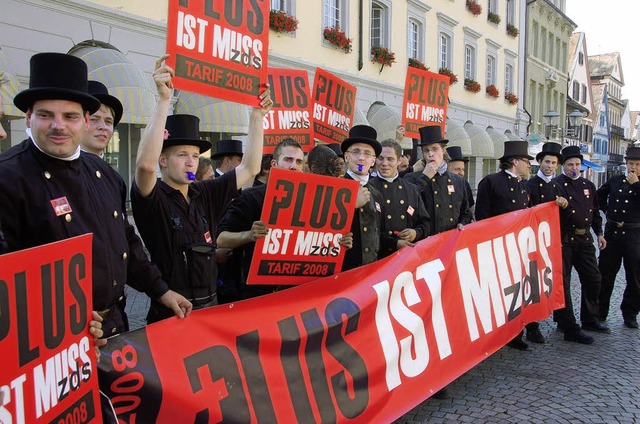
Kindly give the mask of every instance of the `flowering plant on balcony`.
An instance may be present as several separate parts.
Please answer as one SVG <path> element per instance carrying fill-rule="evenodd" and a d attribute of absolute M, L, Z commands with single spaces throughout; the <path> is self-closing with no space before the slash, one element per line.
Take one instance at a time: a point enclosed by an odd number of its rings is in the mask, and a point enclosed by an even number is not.
<path fill-rule="evenodd" d="M 408 66 L 424 70 L 429 70 L 429 68 L 424 65 L 421 61 L 416 58 L 409 58 L 408 61 Z"/>
<path fill-rule="evenodd" d="M 466 8 L 475 16 L 479 16 L 482 12 L 482 8 L 480 4 L 479 4 L 474 0 L 467 0 L 466 3 Z"/>
<path fill-rule="evenodd" d="M 465 78 L 464 82 L 464 86 L 466 90 L 474 93 L 478 93 L 481 89 L 481 86 L 478 82 L 473 79 L 469 78 Z"/>
<path fill-rule="evenodd" d="M 499 96 L 499 91 L 496 86 L 492 84 L 486 87 L 486 93 L 490 96 L 494 98 L 498 98 Z"/>
<path fill-rule="evenodd" d="M 388 48 L 379 46 L 374 46 L 376 47 L 372 47 L 371 52 L 372 57 L 371 58 L 372 63 L 377 63 L 381 64 L 380 73 L 385 65 L 390 66 L 395 62 L 395 53 L 391 52 Z"/>
<path fill-rule="evenodd" d="M 512 92 L 508 92 L 504 94 L 505 99 L 509 102 L 509 104 L 513 105 L 517 104 L 519 99 L 518 98 L 516 94 Z"/>
<path fill-rule="evenodd" d="M 506 29 L 507 34 L 513 37 L 514 37 L 518 36 L 519 32 L 519 30 L 512 24 L 507 24 Z"/>
<path fill-rule="evenodd" d="M 325 40 L 342 50 L 346 53 L 350 53 L 352 49 L 352 40 L 346 36 L 345 32 L 341 31 L 339 27 L 325 27 L 323 32 L 323 36 Z"/>
<path fill-rule="evenodd" d="M 490 11 L 488 13 L 487 20 L 495 24 L 499 24 L 501 21 L 501 19 L 499 15 Z"/>
<path fill-rule="evenodd" d="M 298 24 L 298 20 L 294 17 L 290 15 L 283 11 L 277 10 L 271 10 L 270 13 L 269 28 L 273 31 L 280 33 L 286 32 L 288 33 L 296 31 Z"/>
<path fill-rule="evenodd" d="M 447 68 L 440 68 L 438 72 L 439 74 L 448 76 L 450 79 L 450 85 L 452 85 L 458 82 L 457 76 L 450 70 Z"/>

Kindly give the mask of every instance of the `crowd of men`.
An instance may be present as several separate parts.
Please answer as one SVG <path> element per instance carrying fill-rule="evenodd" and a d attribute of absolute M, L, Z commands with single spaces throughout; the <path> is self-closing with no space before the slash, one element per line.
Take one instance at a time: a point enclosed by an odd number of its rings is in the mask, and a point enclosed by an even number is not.
<path fill-rule="evenodd" d="M 158 94 L 157 105 L 142 135 L 136 159 L 135 175 L 130 191 L 133 214 L 140 238 L 127 219 L 125 181 L 101 158 L 123 113 L 123 104 L 100 83 L 88 80 L 86 63 L 74 56 L 43 52 L 32 57 L 29 88 L 16 95 L 13 103 L 26 114 L 27 139 L 0 155 L 0 247 L 2 254 L 93 232 L 93 304 L 96 312 L 90 326 L 96 339 L 129 330 L 125 311 L 124 284 L 146 293 L 153 300 L 147 317 L 149 324 L 172 316 L 187 317 L 191 310 L 266 294 L 281 287 L 247 285 L 247 276 L 256 240 L 267 235 L 268 227 L 260 218 L 271 168 L 310 172 L 358 181 L 360 187 L 351 228 L 340 241 L 346 252 L 342 271 L 374 262 L 434 234 L 461 229 L 473 222 L 548 202 L 556 202 L 560 209 L 565 307 L 553 313 L 565 340 L 590 345 L 594 340 L 586 331 L 610 333 L 606 324 L 615 277 L 623 261 L 627 283 L 621 307 L 625 326 L 638 329 L 637 315 L 640 310 L 640 282 L 638 272 L 640 253 L 640 147 L 630 147 L 626 154 L 627 173 L 610 179 L 598 189 L 579 173 L 583 158 L 578 147 L 547 142 L 536 158 L 541 168 L 533 178 L 526 141 L 506 141 L 499 172 L 485 176 L 478 185 L 476 199 L 464 175 L 466 161 L 459 146 L 449 146 L 439 126 L 421 127 L 418 143 L 423 159 L 410 163 L 400 144 L 405 131 L 399 126 L 395 140 L 379 140 L 375 128 L 363 124 L 352 127 L 343 143 L 316 147 L 306 156 L 298 142 L 285 138 L 270 155 L 263 155 L 263 119 L 273 104 L 267 87 L 259 96 L 260 107 L 252 107 L 246 146 L 237 140 L 220 140 L 210 160 L 202 156 L 213 145 L 199 136 L 199 118 L 189 115 L 170 115 L 174 71 L 165 62 L 167 55 L 158 59 L 153 75 Z M 575 318 L 571 296 L 570 275 L 574 266 L 581 280 L 580 326 Z M 546 343 L 537 322 L 526 326 L 526 340 L 536 343 Z M 513 348 L 527 350 L 524 331 L 507 344 Z M 604 230 L 600 210 L 607 214 Z M 0 139 L 7 136 L 0 125 Z"/>

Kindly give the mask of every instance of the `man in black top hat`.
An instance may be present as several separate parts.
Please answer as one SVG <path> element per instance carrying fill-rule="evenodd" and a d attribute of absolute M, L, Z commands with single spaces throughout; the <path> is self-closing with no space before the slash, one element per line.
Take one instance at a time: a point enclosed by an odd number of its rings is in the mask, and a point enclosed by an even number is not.
<path fill-rule="evenodd" d="M 40 53 L 31 58 L 30 88 L 19 93 L 14 100 L 17 107 L 26 113 L 29 138 L 0 155 L 0 216 L 9 250 L 14 251 L 36 246 L 88 233 L 93 233 L 92 251 L 93 263 L 93 304 L 103 318 L 103 327 L 106 337 L 124 330 L 123 311 L 114 306 L 123 295 L 125 282 L 162 303 L 176 315 L 182 317 L 189 314 L 192 306 L 185 298 L 168 289 L 157 268 L 149 262 L 142 248 L 142 244 L 128 222 L 124 202 L 126 196 L 119 175 L 97 156 L 81 152 L 79 144 L 86 134 L 89 116 L 99 109 L 101 101 L 88 94 L 87 66 L 81 59 L 68 55 L 53 53 Z"/>
<path fill-rule="evenodd" d="M 116 127 L 123 115 L 123 105 L 117 98 L 109 94 L 105 85 L 97 81 L 89 81 L 88 84 L 89 93 L 100 101 L 100 107 L 89 119 L 88 131 L 81 143 L 81 149 L 89 153 L 92 153 L 100 157 L 104 157 L 104 151 L 109 143 Z"/>
<path fill-rule="evenodd" d="M 563 173 L 552 181 L 558 185 L 561 196 L 568 200 L 568 205 L 560 210 L 560 221 L 562 240 L 563 280 L 565 299 L 565 307 L 554 312 L 554 319 L 558 324 L 559 329 L 564 330 L 566 340 L 590 345 L 594 339 L 580 331 L 580 326 L 576 323 L 571 296 L 571 271 L 574 266 L 580 278 L 581 290 L 581 313 L 582 329 L 604 333 L 611 332 L 607 326 L 599 322 L 598 307 L 601 278 L 597 265 L 595 248 L 591 230 L 596 234 L 598 247 L 602 251 L 607 244 L 602 232 L 602 223 L 594 184 L 579 175 L 583 157 L 578 146 L 567 146 L 562 150 L 563 160 Z"/>
<path fill-rule="evenodd" d="M 514 211 L 524 209 L 530 206 L 530 198 L 524 179 L 529 176 L 530 161 L 534 158 L 528 154 L 528 143 L 524 141 L 505 141 L 504 146 L 504 155 L 499 159 L 501 171 L 485 176 L 478 185 L 475 214 L 478 221 Z M 522 332 L 509 342 L 508 346 L 521 350 L 528 350 L 528 345 L 521 339 L 524 333 Z M 531 323 L 527 325 L 527 330 L 532 332 L 539 331 L 538 323 Z"/>
<path fill-rule="evenodd" d="M 417 185 L 421 190 L 421 195 L 431 221 L 430 235 L 436 234 L 456 228 L 460 229 L 465 225 L 471 222 L 471 218 L 464 179 L 448 171 L 445 159 L 447 139 L 443 138 L 440 126 L 427 126 L 419 129 L 420 135 L 420 143 L 418 144 L 422 149 L 425 165 L 424 169 L 420 172 L 415 172 L 405 175 L 404 180 Z"/>
<path fill-rule="evenodd" d="M 199 119 L 191 115 L 174 115 L 167 117 L 173 90 L 172 79 L 175 71 L 163 62 L 169 55 L 164 55 L 157 60 L 154 78 L 159 96 L 156 107 L 144 132 L 138 149 L 135 178 L 131 191 L 133 211 L 137 226 L 153 260 L 158 266 L 169 286 L 191 300 L 195 309 L 216 304 L 216 290 L 217 270 L 213 258 L 216 227 L 225 205 L 238 194 L 238 190 L 259 172 L 263 141 L 262 119 L 272 104 L 268 89 L 260 95 L 261 108 L 253 107 L 251 114 L 247 149 L 239 166 L 221 177 L 201 182 L 194 182 L 200 154 L 207 151 L 211 146 L 210 141 L 199 139 Z M 166 318 L 171 314 L 164 306 L 156 302 L 152 302 L 147 319 L 150 323 Z M 156 163 L 160 166 L 162 178 L 156 179 Z"/>
<path fill-rule="evenodd" d="M 616 277 L 623 259 L 626 279 L 626 286 L 620 308 L 622 312 L 625 326 L 636 329 L 638 328 L 637 316 L 640 310 L 640 184 L 638 176 L 640 172 L 640 147 L 628 147 L 625 158 L 627 168 L 626 175 L 617 175 L 612 177 L 597 190 L 598 204 L 607 217 L 604 236 L 607 242 L 607 249 L 600 251 L 599 268 L 602 275 L 602 285 L 599 298 L 599 318 L 604 321 L 608 315 L 611 297 Z"/>
<path fill-rule="evenodd" d="M 447 162 L 447 171 L 464 179 L 466 165 L 470 160 L 463 157 L 461 146 L 451 146 L 446 148 L 449 159 Z M 469 211 L 472 221 L 473 219 L 473 211 L 475 203 L 471 187 L 468 181 L 465 179 L 465 184 L 467 196 L 467 200 L 469 207 Z"/>
<path fill-rule="evenodd" d="M 539 164 L 539 169 L 536 175 L 528 180 L 526 183 L 530 193 L 532 206 L 547 202 L 556 200 L 559 195 L 557 184 L 551 182 L 559 165 L 564 158 L 561 152 L 562 145 L 552 142 L 548 142 L 543 145 L 541 152 L 536 155 L 536 160 Z"/>
<path fill-rule="evenodd" d="M 242 144 L 241 140 L 224 139 L 217 142 L 217 152 L 211 156 L 212 161 L 215 161 L 215 178 L 219 177 L 241 165 L 243 155 Z"/>
<path fill-rule="evenodd" d="M 344 178 L 356 180 L 361 184 L 355 212 L 350 231 L 353 235 L 353 247 L 346 252 L 342 270 L 349 270 L 376 261 L 378 257 L 380 246 L 380 235 L 383 230 L 382 216 L 384 215 L 382 195 L 371 185 L 369 171 L 375 164 L 376 159 L 383 149 L 377 139 L 377 132 L 373 127 L 365 125 L 355 125 L 349 132 L 349 136 L 341 143 L 341 149 L 344 153 L 347 170 Z"/>
<path fill-rule="evenodd" d="M 370 183 L 381 193 L 384 203 L 385 210 L 384 223 L 384 232 L 381 236 L 380 258 L 385 257 L 405 246 L 410 245 L 427 237 L 430 229 L 430 219 L 420 195 L 419 189 L 414 185 L 403 180 L 399 175 L 399 161 L 402 154 L 402 148 L 396 140 L 385 140 L 380 143 L 382 147 L 381 153 L 378 157 L 376 167 L 378 176 L 370 178 Z"/>

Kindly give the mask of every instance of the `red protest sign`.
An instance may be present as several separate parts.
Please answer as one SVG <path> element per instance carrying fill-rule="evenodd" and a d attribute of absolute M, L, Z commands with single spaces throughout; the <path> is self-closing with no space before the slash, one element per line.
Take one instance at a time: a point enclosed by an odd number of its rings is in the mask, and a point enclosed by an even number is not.
<path fill-rule="evenodd" d="M 341 143 L 347 136 L 350 129 L 353 125 L 353 119 L 355 110 L 356 88 L 343 80 L 328 72 L 320 68 L 317 68 L 314 81 L 313 96 L 314 103 L 313 108 L 313 121 L 314 137 L 327 143 Z"/>
<path fill-rule="evenodd" d="M 186 319 L 172 318 L 110 339 L 102 352 L 100 388 L 113 399 L 122 399 L 119 419 L 123 422 L 152 422 L 165 423 L 205 421 L 212 422 L 275 422 L 388 423 L 394 420 L 504 346 L 529 322 L 545 319 L 556 309 L 563 306 L 562 251 L 557 204 L 550 203 L 470 224 L 462 231 L 454 230 L 432 236 L 375 263 L 275 293 L 225 305 L 199 310 Z"/>
<path fill-rule="evenodd" d="M 273 107 L 264 118 L 263 124 L 264 132 L 264 153 L 273 153 L 276 145 L 285 138 L 290 137 L 299 142 L 304 151 L 309 151 L 313 146 L 313 131 L 311 125 L 311 116 L 312 106 L 311 102 L 308 75 L 307 71 L 275 68 L 268 68 L 268 80 L 270 85 L 271 97 L 273 101 Z"/>
<path fill-rule="evenodd" d="M 260 82 L 266 83 L 267 68 L 270 2 L 263 0 L 240 0 L 220 1 L 198 0 L 169 0 L 167 31 L 167 52 L 170 56 L 167 62 L 176 71 L 172 82 L 176 88 L 249 105 L 259 105 Z"/>
<path fill-rule="evenodd" d="M 272 168 L 269 178 L 261 219 L 269 228 L 267 236 L 257 240 L 246 284 L 264 284 L 287 285 L 299 284 L 337 273 L 341 270 L 345 249 L 339 243 L 343 234 L 349 232 L 353 217 L 359 184 L 353 180 L 303 173 L 296 173 L 286 170 Z"/>
<path fill-rule="evenodd" d="M 92 312 L 92 234 L 42 246 L 0 256 L 0 375 L 0 389 L 3 394 L 3 404 L 0 408 L 0 422 L 102 423 L 98 388 L 96 360 L 93 337 L 87 331 Z"/>
<path fill-rule="evenodd" d="M 413 138 L 420 138 L 419 129 L 424 126 L 434 125 L 438 125 L 442 127 L 443 135 L 445 131 L 448 101 L 448 92 L 450 80 L 448 76 L 430 72 L 412 67 L 408 67 L 405 85 L 402 123 L 405 127 L 405 136 Z"/>

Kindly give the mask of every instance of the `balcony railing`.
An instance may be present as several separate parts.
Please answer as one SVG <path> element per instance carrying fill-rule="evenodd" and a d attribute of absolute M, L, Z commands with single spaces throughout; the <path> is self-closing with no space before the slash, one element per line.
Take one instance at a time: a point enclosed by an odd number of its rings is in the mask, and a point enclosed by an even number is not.
<path fill-rule="evenodd" d="M 624 137 L 625 135 L 624 129 L 621 127 L 615 125 L 611 125 L 611 132 L 613 135 L 617 135 L 621 137 Z"/>
<path fill-rule="evenodd" d="M 623 155 L 614 153 L 609 153 L 609 163 L 622 164 L 623 162 Z"/>

